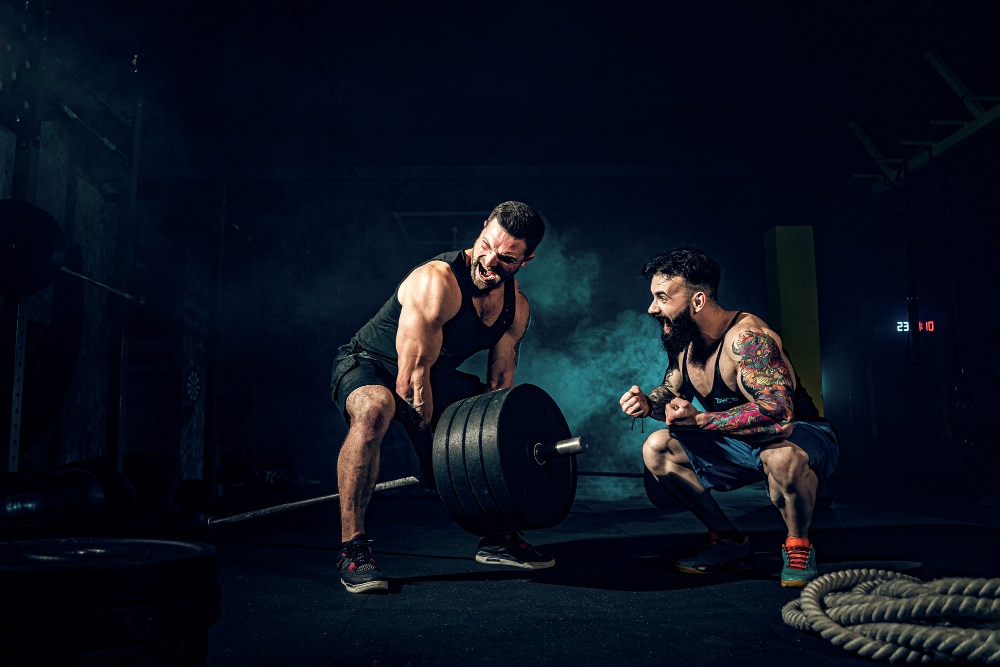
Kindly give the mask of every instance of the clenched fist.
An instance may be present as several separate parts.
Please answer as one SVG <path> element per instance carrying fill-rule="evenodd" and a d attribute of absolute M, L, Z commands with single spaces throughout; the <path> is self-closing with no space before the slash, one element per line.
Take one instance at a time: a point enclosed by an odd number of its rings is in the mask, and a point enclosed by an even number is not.
<path fill-rule="evenodd" d="M 633 385 L 620 399 L 619 403 L 623 412 L 632 417 L 645 417 L 650 414 L 651 408 L 647 397 L 642 391 L 638 385 Z"/>

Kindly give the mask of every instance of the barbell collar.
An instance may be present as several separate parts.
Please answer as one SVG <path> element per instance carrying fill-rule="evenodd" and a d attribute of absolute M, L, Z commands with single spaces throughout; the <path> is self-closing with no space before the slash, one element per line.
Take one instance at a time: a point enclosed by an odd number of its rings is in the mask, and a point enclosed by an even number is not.
<path fill-rule="evenodd" d="M 535 460 L 540 466 L 555 459 L 585 453 L 588 449 L 588 445 L 583 437 L 576 437 L 568 439 L 562 440 L 553 443 L 537 443 L 534 445 L 533 454 Z"/>

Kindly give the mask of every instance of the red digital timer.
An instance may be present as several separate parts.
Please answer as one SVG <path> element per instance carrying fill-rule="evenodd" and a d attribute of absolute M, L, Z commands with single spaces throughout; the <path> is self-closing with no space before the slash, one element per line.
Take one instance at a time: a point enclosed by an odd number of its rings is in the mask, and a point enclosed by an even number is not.
<path fill-rule="evenodd" d="M 935 324 L 934 320 L 918 321 L 919 331 L 924 332 L 931 332 L 935 331 Z M 902 332 L 910 332 L 910 323 L 907 321 L 897 321 L 897 331 Z"/>

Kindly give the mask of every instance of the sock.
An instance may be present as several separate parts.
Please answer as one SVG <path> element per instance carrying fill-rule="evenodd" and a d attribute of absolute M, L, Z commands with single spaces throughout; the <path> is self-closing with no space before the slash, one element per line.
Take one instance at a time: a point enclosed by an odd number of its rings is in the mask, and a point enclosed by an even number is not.
<path fill-rule="evenodd" d="M 806 537 L 788 536 L 785 541 L 784 545 L 786 548 L 797 547 L 805 547 L 807 548 L 811 546 L 810 540 Z"/>

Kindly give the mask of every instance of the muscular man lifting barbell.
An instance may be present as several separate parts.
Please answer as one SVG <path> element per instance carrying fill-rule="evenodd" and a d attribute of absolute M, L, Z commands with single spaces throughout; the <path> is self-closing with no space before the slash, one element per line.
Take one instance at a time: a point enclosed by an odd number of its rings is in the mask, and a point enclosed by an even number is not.
<path fill-rule="evenodd" d="M 343 586 L 352 593 L 386 591 L 389 583 L 374 561 L 364 525 L 365 512 L 378 477 L 381 442 L 393 418 L 402 422 L 417 450 L 426 482 L 433 482 L 431 433 L 441 412 L 450 404 L 472 396 L 513 386 L 520 343 L 529 323 L 529 304 L 513 276 L 534 258 L 534 250 L 544 235 L 544 221 L 535 211 L 523 203 L 510 201 L 493 208 L 472 248 L 441 254 L 411 270 L 382 308 L 340 349 L 332 367 L 331 396 L 349 426 L 337 461 L 343 547 L 338 561 Z M 481 539 L 476 556 L 477 562 L 536 569 L 553 566 L 555 560 L 528 545 L 519 533 L 513 532 Z M 457 370 L 464 361 L 481 350 L 489 350 L 486 384 L 477 377 Z"/>

